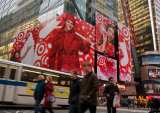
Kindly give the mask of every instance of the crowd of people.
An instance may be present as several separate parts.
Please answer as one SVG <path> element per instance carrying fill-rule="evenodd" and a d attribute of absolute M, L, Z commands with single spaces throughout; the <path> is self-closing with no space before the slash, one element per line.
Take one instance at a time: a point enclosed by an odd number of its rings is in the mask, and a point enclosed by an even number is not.
<path fill-rule="evenodd" d="M 83 63 L 83 67 L 84 73 L 85 73 L 83 78 L 81 79 L 77 76 L 78 72 L 75 71 L 77 70 L 73 70 L 71 73 L 70 89 L 69 102 L 69 113 L 85 113 L 88 109 L 90 112 L 91 113 L 96 113 L 97 99 L 97 95 L 99 82 L 95 74 L 92 70 L 92 68 L 91 63 L 87 62 L 85 62 Z M 51 113 L 53 113 L 52 109 L 52 105 L 53 101 L 50 100 L 52 100 L 51 97 L 55 96 L 52 94 L 53 90 L 52 78 L 51 77 L 47 77 L 47 81 L 45 84 L 45 81 L 44 76 L 40 75 L 38 79 L 37 84 L 34 95 L 36 105 L 35 108 L 35 113 L 45 113 L 46 109 L 47 110 Z M 105 86 L 104 94 L 107 100 L 107 108 L 108 113 L 116 113 L 116 107 L 120 106 L 115 102 L 115 97 L 119 97 L 116 95 L 119 95 L 119 90 L 112 76 L 109 79 L 109 84 Z M 44 107 L 40 106 L 43 97 L 45 101 L 44 102 L 43 106 Z"/>

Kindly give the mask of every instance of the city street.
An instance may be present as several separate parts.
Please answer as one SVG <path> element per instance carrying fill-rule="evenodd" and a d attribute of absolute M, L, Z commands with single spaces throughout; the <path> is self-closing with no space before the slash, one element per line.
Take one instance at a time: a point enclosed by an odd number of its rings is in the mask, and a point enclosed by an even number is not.
<path fill-rule="evenodd" d="M 118 113 L 148 113 L 148 111 L 146 110 L 134 110 L 136 109 L 132 110 L 134 109 L 119 108 L 118 111 Z M 35 113 L 31 110 L 0 110 L 0 113 Z M 104 107 L 100 107 L 99 109 L 98 107 L 97 113 L 106 113 L 106 109 Z M 55 110 L 55 113 L 68 113 L 68 110 Z M 85 112 L 88 113 L 90 112 Z"/>
<path fill-rule="evenodd" d="M 35 113 L 35 109 L 41 109 L 45 111 L 44 108 L 53 108 L 54 113 L 70 113 L 70 105 L 75 104 L 78 106 L 72 106 L 80 109 L 72 111 L 83 111 L 86 106 L 90 107 L 91 111 L 95 111 L 95 106 L 91 105 L 97 105 L 97 109 L 96 113 L 107 113 L 108 104 L 118 108 L 116 113 L 139 113 L 160 112 L 160 26 L 160 0 L 0 0 L 0 113 Z M 108 107 L 108 112 L 116 110 L 111 110 Z"/>

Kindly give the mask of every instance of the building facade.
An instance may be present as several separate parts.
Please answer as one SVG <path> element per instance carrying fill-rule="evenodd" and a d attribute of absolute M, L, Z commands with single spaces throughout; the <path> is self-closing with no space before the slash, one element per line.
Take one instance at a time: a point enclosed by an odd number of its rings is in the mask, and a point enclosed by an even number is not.
<path fill-rule="evenodd" d="M 134 34 L 135 40 L 135 44 L 137 52 L 139 56 L 143 53 L 150 51 L 159 51 L 159 16 L 158 16 L 160 8 L 159 10 L 158 6 L 159 8 L 159 1 L 155 0 L 142 0 L 144 1 L 136 0 L 125 0 L 126 5 L 125 8 L 127 8 L 129 10 L 130 14 L 129 13 L 129 18 L 131 18 L 131 24 L 133 27 Z M 127 19 L 126 17 L 125 19 Z"/>
<path fill-rule="evenodd" d="M 158 60 L 160 58 L 159 55 L 160 48 L 159 47 L 160 44 L 159 39 L 159 17 L 160 7 L 159 9 L 160 4 L 158 0 L 124 0 L 123 3 L 123 11 L 125 12 L 124 16 L 126 16 L 125 21 L 129 23 L 129 26 L 133 32 L 134 40 L 137 54 L 138 54 L 139 61 L 141 62 L 141 74 L 140 72 L 142 82 L 144 87 L 145 93 L 151 94 L 155 93 L 159 93 L 159 89 L 157 89 L 159 86 L 159 82 L 158 82 L 154 80 L 158 79 L 159 74 L 158 71 L 159 67 Z M 149 76 L 152 74 L 153 78 Z M 150 71 L 153 70 L 155 71 Z"/>
<path fill-rule="evenodd" d="M 96 10 L 107 17 L 117 22 L 118 20 L 118 13 L 117 15 L 118 8 L 118 4 L 117 0 L 96 0 Z"/>

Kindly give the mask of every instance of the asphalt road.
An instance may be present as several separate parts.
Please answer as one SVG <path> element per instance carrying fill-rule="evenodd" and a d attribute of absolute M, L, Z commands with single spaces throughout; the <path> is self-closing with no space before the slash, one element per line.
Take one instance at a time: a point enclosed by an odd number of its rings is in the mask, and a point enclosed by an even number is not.
<path fill-rule="evenodd" d="M 117 113 L 148 113 L 148 111 L 144 110 L 129 109 L 124 108 L 120 108 L 120 110 L 119 108 Z M 34 113 L 33 110 L 0 110 L 0 113 Z M 101 107 L 97 109 L 97 113 L 107 113 L 106 109 L 103 107 Z M 56 110 L 55 113 L 68 113 L 68 110 Z M 85 112 L 88 113 L 90 112 Z"/>

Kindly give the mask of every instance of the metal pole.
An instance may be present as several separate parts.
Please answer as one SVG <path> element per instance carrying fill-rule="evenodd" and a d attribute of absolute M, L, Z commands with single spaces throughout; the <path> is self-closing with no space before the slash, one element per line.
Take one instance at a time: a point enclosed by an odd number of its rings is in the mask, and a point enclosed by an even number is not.
<path fill-rule="evenodd" d="M 115 57 L 117 61 L 117 81 L 120 81 L 120 76 L 119 63 L 119 46 L 118 33 L 118 26 L 116 22 L 114 28 L 115 44 Z"/>

